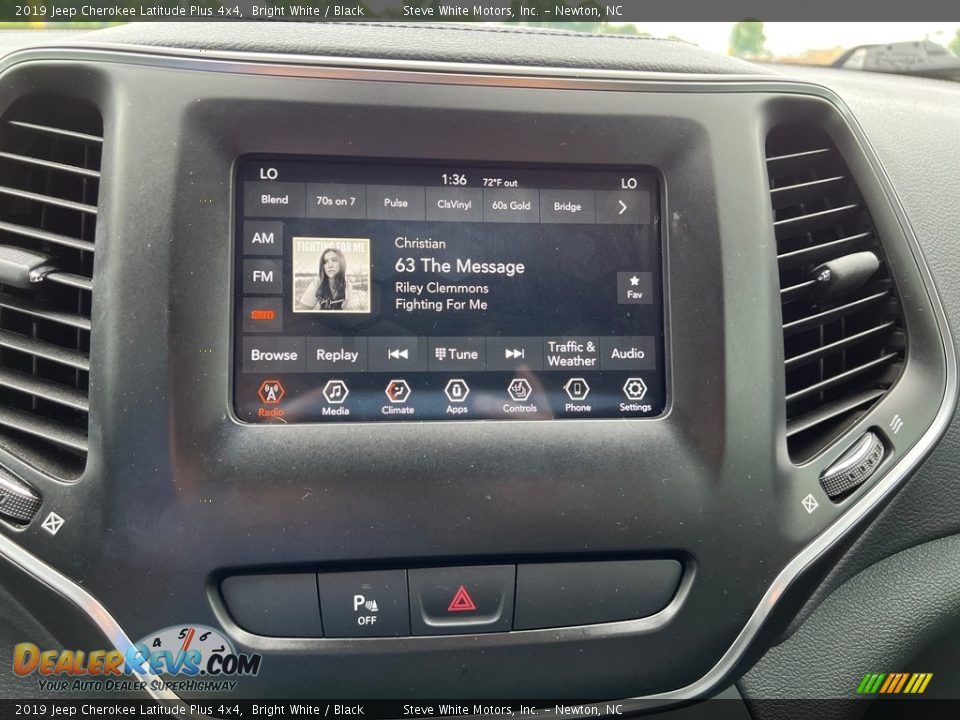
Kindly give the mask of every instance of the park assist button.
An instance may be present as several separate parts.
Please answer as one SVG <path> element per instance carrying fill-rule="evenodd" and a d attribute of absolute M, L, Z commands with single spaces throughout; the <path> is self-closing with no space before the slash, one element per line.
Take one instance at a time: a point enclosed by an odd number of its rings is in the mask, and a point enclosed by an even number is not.
<path fill-rule="evenodd" d="M 415 569 L 408 572 L 411 614 L 411 628 L 414 635 L 466 634 L 509 631 L 512 625 L 515 582 L 515 565 Z"/>
<path fill-rule="evenodd" d="M 338 573 L 322 573 L 317 576 L 321 611 L 326 637 L 335 638 L 404 636 L 410 633 L 406 572 L 402 570 Z"/>

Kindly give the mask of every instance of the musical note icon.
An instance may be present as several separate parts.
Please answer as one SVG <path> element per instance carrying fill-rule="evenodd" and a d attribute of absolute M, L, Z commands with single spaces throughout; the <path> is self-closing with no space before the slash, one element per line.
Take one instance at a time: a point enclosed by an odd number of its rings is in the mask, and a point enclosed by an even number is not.
<path fill-rule="evenodd" d="M 349 390 L 346 385 L 342 380 L 331 380 L 326 383 L 323 389 L 322 393 L 327 402 L 331 404 L 342 404 L 349 394 Z"/>

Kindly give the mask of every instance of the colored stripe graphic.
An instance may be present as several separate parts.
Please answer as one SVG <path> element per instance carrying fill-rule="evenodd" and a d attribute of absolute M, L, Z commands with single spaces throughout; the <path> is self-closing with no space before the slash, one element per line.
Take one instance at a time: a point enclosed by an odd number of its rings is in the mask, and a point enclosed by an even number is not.
<path fill-rule="evenodd" d="M 859 694 L 923 694 L 933 677 L 933 673 L 866 673 L 855 691 Z"/>

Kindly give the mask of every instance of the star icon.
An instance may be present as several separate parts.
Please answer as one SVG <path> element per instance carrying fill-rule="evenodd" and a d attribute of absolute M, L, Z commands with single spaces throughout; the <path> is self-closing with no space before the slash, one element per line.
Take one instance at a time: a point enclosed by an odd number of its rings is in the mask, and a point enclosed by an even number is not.
<path fill-rule="evenodd" d="M 633 286 L 638 286 L 640 281 L 639 277 L 635 275 L 630 278 L 629 277 L 630 285 Z"/>

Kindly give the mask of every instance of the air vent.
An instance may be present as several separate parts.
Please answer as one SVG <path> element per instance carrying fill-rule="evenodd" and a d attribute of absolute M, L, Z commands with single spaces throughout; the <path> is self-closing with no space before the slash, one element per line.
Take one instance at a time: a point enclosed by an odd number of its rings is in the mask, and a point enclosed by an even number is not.
<path fill-rule="evenodd" d="M 808 125 L 787 125 L 773 130 L 768 137 L 766 151 L 778 257 L 784 339 L 788 446 L 792 460 L 799 463 L 811 457 L 868 411 L 881 398 L 901 372 L 905 353 L 905 338 L 899 302 L 880 239 L 858 189 L 838 150 L 823 131 Z"/>
<path fill-rule="evenodd" d="M 103 124 L 99 113 L 87 104 L 51 97 L 30 97 L 15 103 L 0 120 L 0 446 L 61 477 L 74 480 L 82 471 L 86 460 L 93 262 Z"/>

